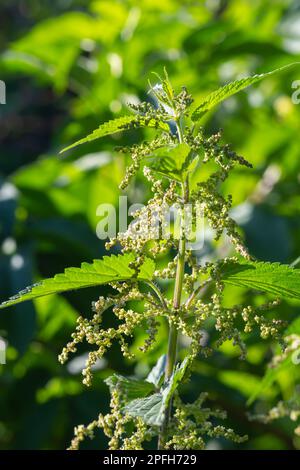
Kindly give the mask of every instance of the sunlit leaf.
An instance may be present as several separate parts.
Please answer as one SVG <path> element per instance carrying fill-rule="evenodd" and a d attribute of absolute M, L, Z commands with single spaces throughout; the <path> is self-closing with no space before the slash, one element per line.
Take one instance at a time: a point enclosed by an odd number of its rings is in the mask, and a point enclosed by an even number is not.
<path fill-rule="evenodd" d="M 266 73 L 255 75 L 251 77 L 246 77 L 229 83 L 208 95 L 204 100 L 194 111 L 192 115 L 192 120 L 197 121 L 207 112 L 219 103 L 225 100 L 231 96 L 248 87 L 260 81 L 277 73 L 287 69 L 292 66 L 300 65 L 300 63 L 296 62 Z"/>
<path fill-rule="evenodd" d="M 112 120 L 100 125 L 99 127 L 90 134 L 84 138 L 63 149 L 60 153 L 64 152 L 80 145 L 100 138 L 109 135 L 126 130 L 136 128 L 144 127 L 157 128 L 161 128 L 162 130 L 169 131 L 169 125 L 159 120 L 154 119 L 147 120 L 142 117 L 135 115 L 128 115 L 130 116 L 125 116 Z"/>
<path fill-rule="evenodd" d="M 300 300 L 300 270 L 294 269 L 287 265 L 276 263 L 253 262 L 243 263 L 230 262 L 224 265 L 221 276 L 224 283 L 235 285 L 235 286 L 246 287 L 273 294 L 280 297 L 295 298 Z"/>
<path fill-rule="evenodd" d="M 25 301 L 51 294 L 64 292 L 82 288 L 105 284 L 114 281 L 122 281 L 132 279 L 136 277 L 136 273 L 129 265 L 134 259 L 134 254 L 130 254 L 105 256 L 100 260 L 96 260 L 91 264 L 83 262 L 80 268 L 67 268 L 64 273 L 55 275 L 53 278 L 44 280 L 34 285 L 27 288 L 0 305 L 1 309 Z M 151 278 L 154 269 L 154 265 L 152 260 L 146 258 L 138 273 L 137 278 L 141 280 Z"/>

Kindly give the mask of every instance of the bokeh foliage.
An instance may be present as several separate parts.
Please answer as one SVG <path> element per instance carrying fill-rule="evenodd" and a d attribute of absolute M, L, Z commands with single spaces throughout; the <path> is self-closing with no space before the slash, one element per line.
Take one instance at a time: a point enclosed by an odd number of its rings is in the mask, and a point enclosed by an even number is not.
<path fill-rule="evenodd" d="M 0 105 L 0 293 L 2 301 L 34 281 L 102 256 L 105 252 L 104 243 L 96 238 L 97 206 L 102 202 L 118 205 L 119 183 L 124 173 L 126 156 L 116 154 L 114 147 L 147 138 L 149 129 L 94 142 L 63 157 L 57 157 L 61 148 L 85 135 L 104 121 L 126 113 L 128 102 L 147 98 L 148 79 L 152 71 L 160 73 L 165 65 L 175 87 L 186 85 L 196 100 L 230 80 L 254 73 L 265 72 L 300 59 L 300 8 L 297 0 L 209 0 L 205 1 L 179 0 L 62 0 L 55 2 L 3 0 L 0 9 L 0 79 L 7 83 L 7 105 Z M 74 424 L 87 423 L 108 406 L 108 391 L 102 380 L 113 371 L 144 376 L 164 350 L 165 330 L 161 328 L 162 343 L 146 357 L 138 350 L 144 334 L 140 331 L 131 347 L 137 354 L 137 361 L 125 362 L 116 346 L 95 372 L 94 388 L 86 390 L 82 385 L 80 373 L 85 350 L 65 367 L 58 364 L 57 355 L 68 339 L 79 313 L 89 315 L 91 302 L 105 289 L 98 288 L 42 299 L 3 311 L 0 317 L 0 335 L 8 341 L 7 364 L 0 367 L 0 449 L 48 449 L 65 448 L 70 439 Z M 254 170 L 236 170 L 225 186 L 225 191 L 233 195 L 235 218 L 239 221 L 251 253 L 260 260 L 290 263 L 300 255 L 300 185 L 299 106 L 292 103 L 292 82 L 300 78 L 300 70 L 296 68 L 282 73 L 230 99 L 204 118 L 203 124 L 207 133 L 223 128 L 225 140 L 254 165 Z M 290 398 L 300 377 L 299 366 L 289 363 L 262 383 L 269 361 L 278 350 L 277 346 L 252 335 L 248 343 L 247 361 L 239 361 L 239 351 L 228 342 L 209 359 L 198 359 L 194 380 L 185 389 L 187 399 L 195 398 L 201 390 L 208 391 L 215 403 L 228 411 L 230 425 L 241 434 L 249 433 L 249 441 L 242 447 L 252 449 L 275 449 L 300 448 L 300 440 L 294 436 L 292 423 L 287 419 L 264 425 L 247 419 L 245 402 L 255 394 L 257 399 L 248 410 L 256 413 L 267 410 L 279 400 Z M 300 312 L 299 301 L 281 303 L 274 314 L 294 324 L 290 332 L 300 333 L 299 322 L 295 321 Z M 144 179 L 140 176 L 127 194 L 131 202 L 143 202 L 149 193 Z M 222 256 L 229 251 L 225 244 L 212 245 L 208 236 L 201 257 Z M 227 289 L 228 303 L 251 302 L 250 293 L 233 287 Z M 86 446 L 105 448 L 105 439 L 100 435 Z M 228 443 L 210 442 L 210 447 L 224 448 Z"/>

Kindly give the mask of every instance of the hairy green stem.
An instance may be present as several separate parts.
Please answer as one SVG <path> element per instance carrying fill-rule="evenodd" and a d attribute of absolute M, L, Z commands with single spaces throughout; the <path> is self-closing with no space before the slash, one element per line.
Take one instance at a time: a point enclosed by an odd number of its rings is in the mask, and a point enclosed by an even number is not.
<path fill-rule="evenodd" d="M 174 311 L 178 310 L 181 304 L 181 300 L 185 266 L 185 257 L 186 243 L 184 225 L 185 224 L 184 217 L 184 211 L 181 218 L 180 236 L 177 262 L 175 283 L 173 301 L 173 307 Z M 176 326 L 172 323 L 169 324 L 169 337 L 165 373 L 165 383 L 169 380 L 173 373 L 176 360 L 177 349 L 178 331 Z M 166 441 L 168 426 L 171 414 L 172 403 L 172 399 L 171 399 L 167 408 L 165 411 L 163 423 L 160 432 L 158 443 L 158 449 L 164 449 Z M 189 185 L 187 180 L 182 186 L 184 204 L 188 202 L 189 198 Z M 178 139 L 181 144 L 183 141 L 183 137 L 182 128 L 178 119 L 177 125 Z"/>

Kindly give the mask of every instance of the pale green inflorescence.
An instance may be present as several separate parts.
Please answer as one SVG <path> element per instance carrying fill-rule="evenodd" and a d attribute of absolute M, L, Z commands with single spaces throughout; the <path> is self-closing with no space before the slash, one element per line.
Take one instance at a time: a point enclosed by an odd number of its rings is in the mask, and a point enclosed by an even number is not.
<path fill-rule="evenodd" d="M 249 417 L 252 420 L 256 420 L 261 422 L 267 424 L 274 421 L 279 419 L 288 417 L 291 421 L 295 423 L 294 432 L 296 436 L 300 436 L 300 392 L 299 387 L 290 399 L 285 401 L 281 400 L 272 408 L 265 414 L 254 415 Z"/>
<path fill-rule="evenodd" d="M 279 300 L 265 302 L 255 307 L 248 305 L 237 305 L 224 308 L 223 299 L 224 284 L 220 275 L 222 266 L 235 258 L 201 264 L 190 249 L 185 249 L 185 265 L 189 268 L 183 276 L 183 295 L 186 300 L 176 310 L 169 298 L 163 294 L 157 285 L 152 283 L 148 291 L 137 282 L 111 283 L 116 294 L 101 298 L 93 304 L 94 316 L 90 319 L 80 317 L 71 340 L 62 351 L 59 360 L 65 363 L 70 353 L 75 353 L 78 344 L 85 341 L 93 348 L 89 355 L 83 374 L 83 383 L 90 387 L 92 380 L 92 368 L 111 346 L 114 340 L 118 342 L 125 357 L 132 357 L 129 344 L 137 327 L 146 325 L 148 337 L 141 349 L 146 353 L 155 343 L 159 325 L 164 317 L 180 332 L 190 338 L 190 362 L 200 354 L 208 355 L 216 347 L 229 340 L 240 347 L 242 358 L 247 354 L 243 335 L 257 328 L 263 338 L 273 337 L 279 340 L 282 322 L 265 317 L 263 313 L 275 308 Z M 202 129 L 195 131 L 193 125 L 184 124 L 189 122 L 189 108 L 193 100 L 185 88 L 176 96 L 166 76 L 160 87 L 153 88 L 157 103 L 156 107 L 146 102 L 131 108 L 145 121 L 157 120 L 166 123 L 172 120 L 177 123 L 177 134 L 163 131 L 151 141 L 120 150 L 131 155 L 132 161 L 120 186 L 123 190 L 142 167 L 145 178 L 150 182 L 153 195 L 145 207 L 134 214 L 135 224 L 131 224 L 125 233 L 119 233 L 116 238 L 107 243 L 107 249 L 119 244 L 123 252 L 134 252 L 137 259 L 131 266 L 137 270 L 146 255 L 156 259 L 172 249 L 178 252 L 179 240 L 172 232 L 168 238 L 156 237 L 148 228 L 154 213 L 161 231 L 164 222 L 165 207 L 175 204 L 183 211 L 184 202 L 181 190 L 182 184 L 175 178 L 162 175 L 147 165 L 147 158 L 157 150 L 165 147 L 174 148 L 179 143 L 189 146 L 191 159 L 198 157 L 198 165 L 213 164 L 215 169 L 205 181 L 198 182 L 188 194 L 188 203 L 200 203 L 205 217 L 213 229 L 216 241 L 225 233 L 239 256 L 251 259 L 236 225 L 229 215 L 232 199 L 221 194 L 220 187 L 236 164 L 251 167 L 247 161 L 221 142 L 221 132 L 206 138 Z M 182 403 L 177 392 L 173 404 L 174 412 L 167 429 L 165 447 L 169 449 L 204 449 L 208 438 L 223 437 L 241 443 L 245 438 L 236 435 L 233 430 L 212 423 L 211 418 L 225 418 L 224 412 L 201 407 L 207 395 L 203 394 L 192 404 Z M 95 429 L 102 428 L 109 441 L 109 449 L 142 449 L 144 441 L 152 439 L 159 431 L 158 427 L 148 425 L 141 417 L 133 418 L 122 410 L 123 403 L 122 390 L 117 388 L 112 394 L 111 413 L 105 416 L 100 415 L 98 419 L 86 427 L 78 426 L 70 448 L 76 450 L 85 437 L 93 438 Z M 164 279 L 174 281 L 178 255 L 153 273 L 156 280 Z M 213 319 L 218 336 L 216 343 L 207 345 L 202 341 L 208 319 Z M 103 314 L 110 309 L 118 320 L 119 325 L 114 328 L 103 329 L 101 325 Z M 136 311 L 131 305 L 135 302 L 142 302 L 143 308 Z M 197 212 L 192 211 L 193 224 L 196 223 Z M 128 435 L 128 422 L 134 430 Z M 181 237 L 187 236 L 182 227 Z"/>

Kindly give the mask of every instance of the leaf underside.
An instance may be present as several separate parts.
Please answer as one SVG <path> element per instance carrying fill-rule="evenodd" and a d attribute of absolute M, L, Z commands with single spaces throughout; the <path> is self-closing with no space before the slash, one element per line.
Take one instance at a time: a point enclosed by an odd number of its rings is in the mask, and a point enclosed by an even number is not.
<path fill-rule="evenodd" d="M 156 390 L 153 384 L 147 381 L 141 380 L 135 378 L 131 378 L 125 377 L 119 374 L 113 374 L 112 376 L 108 377 L 105 381 L 109 388 L 111 393 L 117 388 L 121 393 L 123 398 L 125 398 L 126 403 L 136 398 L 145 397 Z"/>
<path fill-rule="evenodd" d="M 155 387 L 158 387 L 161 382 L 162 379 L 164 374 L 166 363 L 166 355 L 162 355 L 158 360 L 156 364 L 152 369 L 148 375 L 146 379 L 146 381 L 155 385 Z"/>
<path fill-rule="evenodd" d="M 151 426 L 160 426 L 163 421 L 163 413 L 164 409 L 162 397 L 162 393 L 156 393 L 144 398 L 139 398 L 131 401 L 124 409 L 124 411 L 133 417 L 141 417 L 145 423 Z"/>
<path fill-rule="evenodd" d="M 188 356 L 180 365 L 177 365 L 170 379 L 162 388 L 160 392 L 151 395 L 145 398 L 138 398 L 130 402 L 124 407 L 124 411 L 133 417 L 141 417 L 146 424 L 153 426 L 161 426 L 164 418 L 164 414 L 167 407 L 174 392 L 183 378 L 189 362 Z"/>
<path fill-rule="evenodd" d="M 25 289 L 1 304 L 0 308 L 3 308 L 50 294 L 66 292 L 67 291 L 100 285 L 115 281 L 122 281 L 136 278 L 142 280 L 150 280 L 154 271 L 154 263 L 150 258 L 146 258 L 138 273 L 128 265 L 134 261 L 135 257 L 133 253 L 127 253 L 129 254 L 105 256 L 100 260 L 94 260 L 93 263 L 82 263 L 81 268 L 67 268 L 64 273 L 55 275 L 53 278 L 47 279 Z"/>

